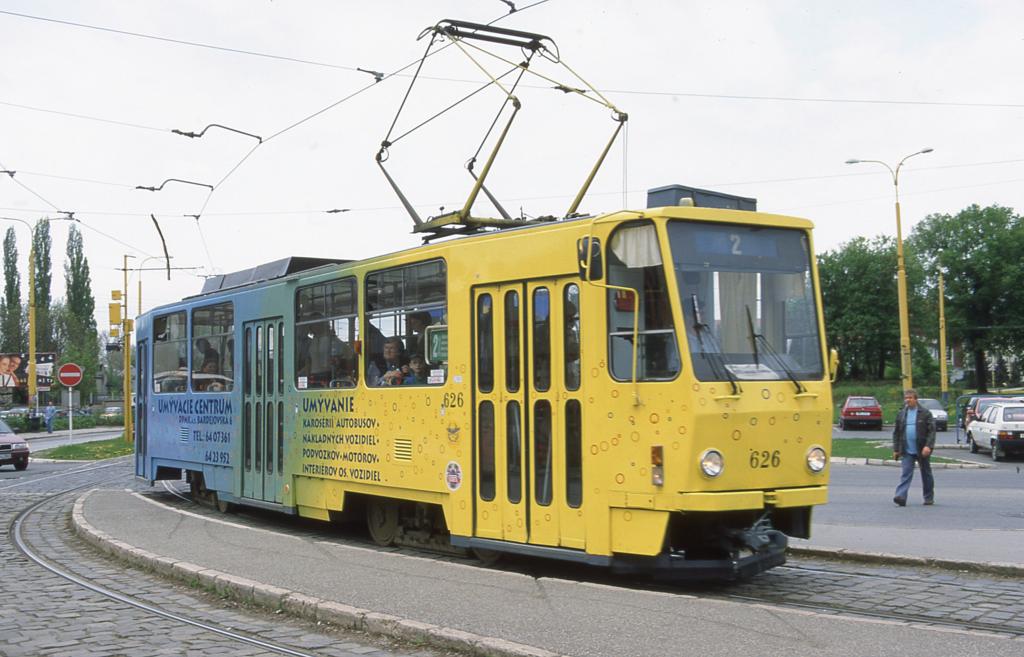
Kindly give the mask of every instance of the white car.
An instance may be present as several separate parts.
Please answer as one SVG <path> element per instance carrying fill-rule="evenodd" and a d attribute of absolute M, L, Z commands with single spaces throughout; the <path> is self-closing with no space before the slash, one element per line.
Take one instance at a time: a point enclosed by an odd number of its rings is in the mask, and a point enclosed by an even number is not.
<path fill-rule="evenodd" d="M 929 410 L 932 414 L 935 421 L 937 431 L 946 431 L 948 428 L 948 414 L 941 402 L 935 399 L 927 398 L 921 398 L 918 403 L 923 407 Z"/>
<path fill-rule="evenodd" d="M 990 451 L 994 461 L 1000 461 L 1008 454 L 1024 454 L 1024 403 L 1018 402 L 993 404 L 983 411 L 980 417 L 969 424 L 967 438 L 972 453 L 977 453 L 980 449 Z"/>

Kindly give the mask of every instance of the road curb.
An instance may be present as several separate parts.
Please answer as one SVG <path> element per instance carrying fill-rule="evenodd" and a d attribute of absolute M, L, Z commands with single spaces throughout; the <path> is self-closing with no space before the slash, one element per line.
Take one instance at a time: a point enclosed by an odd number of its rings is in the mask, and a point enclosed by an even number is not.
<path fill-rule="evenodd" d="M 1024 565 L 998 562 L 965 562 L 947 559 L 901 555 L 885 553 L 851 551 L 844 548 L 812 547 L 803 547 L 790 545 L 787 550 L 791 555 L 818 557 L 864 563 L 893 565 L 924 566 L 950 570 L 955 570 L 1015 577 L 1024 576 Z"/>
<path fill-rule="evenodd" d="M 889 459 L 878 459 L 855 457 L 831 457 L 830 462 L 835 464 L 883 466 L 897 467 L 901 465 L 900 461 Z M 932 469 L 991 469 L 993 466 L 989 464 L 972 462 L 959 460 L 957 463 L 931 463 Z"/>
<path fill-rule="evenodd" d="M 439 649 L 454 649 L 482 657 L 561 657 L 558 653 L 493 637 L 489 637 L 373 611 L 315 597 L 155 554 L 116 539 L 92 526 L 84 515 L 84 503 L 94 490 L 90 490 L 76 499 L 72 511 L 72 525 L 76 534 L 92 546 L 120 560 L 189 585 L 198 585 L 240 601 L 316 622 L 328 622 L 343 628 L 394 639 L 423 643 Z"/>

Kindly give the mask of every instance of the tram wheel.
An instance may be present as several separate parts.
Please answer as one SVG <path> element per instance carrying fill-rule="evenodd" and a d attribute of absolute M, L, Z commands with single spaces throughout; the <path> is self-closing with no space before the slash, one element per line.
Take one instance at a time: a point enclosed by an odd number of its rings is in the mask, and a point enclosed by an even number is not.
<path fill-rule="evenodd" d="M 394 543 L 399 531 L 399 510 L 398 503 L 394 501 L 380 498 L 372 498 L 367 501 L 366 508 L 366 518 L 368 530 L 373 541 L 381 546 L 389 546 Z"/>
<path fill-rule="evenodd" d="M 490 566 L 499 562 L 503 558 L 503 553 L 499 551 L 482 548 L 472 548 L 472 553 L 483 565 Z"/>
<path fill-rule="evenodd" d="M 214 494 L 215 506 L 220 513 L 234 513 L 238 507 L 236 505 L 227 501 L 219 499 L 215 492 Z"/>

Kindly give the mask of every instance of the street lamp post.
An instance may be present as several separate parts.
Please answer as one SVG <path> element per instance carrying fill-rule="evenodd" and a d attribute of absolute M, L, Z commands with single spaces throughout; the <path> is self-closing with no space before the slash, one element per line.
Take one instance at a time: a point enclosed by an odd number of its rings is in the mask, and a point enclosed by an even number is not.
<path fill-rule="evenodd" d="M 933 148 L 925 148 L 902 158 L 895 168 L 880 160 L 856 159 L 848 159 L 845 164 L 871 163 L 882 164 L 890 173 L 894 184 L 897 239 L 897 275 L 899 310 L 901 378 L 904 390 L 913 388 L 911 352 L 910 342 L 905 268 L 904 259 L 898 186 L 898 177 L 900 169 L 907 160 L 914 156 L 933 152 Z"/>

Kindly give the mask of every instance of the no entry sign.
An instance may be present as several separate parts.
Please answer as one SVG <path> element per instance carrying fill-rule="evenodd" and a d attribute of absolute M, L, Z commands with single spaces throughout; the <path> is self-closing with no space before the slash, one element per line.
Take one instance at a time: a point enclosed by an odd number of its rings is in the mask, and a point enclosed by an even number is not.
<path fill-rule="evenodd" d="M 60 383 L 67 387 L 73 387 L 80 383 L 83 377 L 83 373 L 82 369 L 79 365 L 72 363 L 65 363 L 59 367 L 57 375 Z"/>

